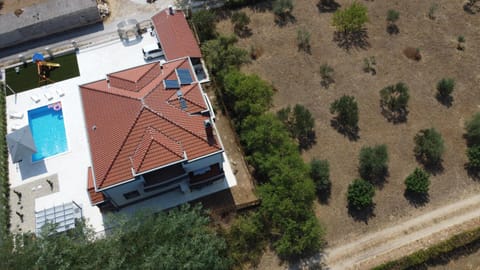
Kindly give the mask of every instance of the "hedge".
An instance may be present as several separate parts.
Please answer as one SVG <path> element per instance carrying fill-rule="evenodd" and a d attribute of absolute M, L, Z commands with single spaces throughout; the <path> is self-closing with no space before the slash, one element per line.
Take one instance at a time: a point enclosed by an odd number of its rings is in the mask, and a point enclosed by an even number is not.
<path fill-rule="evenodd" d="M 437 259 L 441 257 L 448 257 L 457 252 L 465 251 L 464 247 L 468 245 L 473 245 L 480 242 L 480 227 L 476 228 L 476 229 L 464 232 L 454 236 L 445 241 L 432 246 L 426 249 L 420 250 L 397 260 L 391 261 L 371 269 L 374 270 L 397 270 L 410 268 L 410 267 L 423 265 L 429 261 Z"/>
<path fill-rule="evenodd" d="M 8 165 L 8 150 L 6 142 L 7 123 L 6 120 L 6 104 L 5 97 L 4 93 L 0 93 L 0 136 L 1 137 L 0 142 L 0 235 L 5 235 L 9 233 L 10 223 L 9 190 Z M 3 90 L 3 85 L 0 81 L 0 89 Z"/>

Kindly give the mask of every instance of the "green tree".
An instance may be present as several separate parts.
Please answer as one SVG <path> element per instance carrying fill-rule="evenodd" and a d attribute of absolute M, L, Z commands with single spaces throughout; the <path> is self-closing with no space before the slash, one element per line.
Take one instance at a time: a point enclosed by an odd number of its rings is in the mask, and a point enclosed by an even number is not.
<path fill-rule="evenodd" d="M 115 225 L 112 230 L 105 238 L 93 240 L 93 235 L 86 226 L 78 223 L 76 229 L 63 233 L 54 233 L 54 226 L 46 226 L 39 237 L 25 234 L 15 236 L 15 247 L 8 256 L 9 261 L 0 261 L 0 269 L 146 269 L 229 269 L 231 265 L 227 256 L 226 243 L 209 226 L 209 219 L 199 206 L 194 207 L 185 206 L 155 215 L 151 213 L 141 213 L 131 218 L 116 218 L 112 221 Z"/>
<path fill-rule="evenodd" d="M 350 33 L 359 31 L 363 29 L 365 23 L 368 22 L 367 8 L 363 5 L 357 2 L 355 2 L 348 7 L 344 9 L 338 10 L 334 13 L 333 20 L 333 24 L 337 29 L 337 31 L 346 33 Z"/>
<path fill-rule="evenodd" d="M 273 93 L 272 87 L 256 75 L 246 75 L 237 70 L 233 69 L 224 78 L 224 89 L 227 100 L 227 105 L 232 108 L 236 121 L 239 122 L 243 121 L 247 116 L 254 115 L 260 115 L 269 109 L 272 103 Z"/>
<path fill-rule="evenodd" d="M 255 265 L 259 262 L 267 243 L 265 236 L 264 225 L 257 213 L 246 216 L 239 216 L 227 232 L 226 237 L 229 253 L 235 264 L 236 265 L 240 265 L 249 262 Z"/>
<path fill-rule="evenodd" d="M 213 11 L 209 10 L 202 9 L 192 14 L 191 20 L 197 32 L 198 36 L 201 41 L 206 41 L 212 39 L 216 37 L 215 25 L 216 21 L 215 13 Z"/>
<path fill-rule="evenodd" d="M 415 154 L 419 159 L 422 162 L 427 165 L 435 165 L 441 162 L 442 156 L 445 150 L 444 143 L 443 139 L 440 133 L 433 128 L 428 129 L 424 129 L 419 131 L 414 138 L 415 146 L 414 150 Z"/>
<path fill-rule="evenodd" d="M 429 174 L 422 169 L 418 168 L 416 168 L 405 180 L 406 189 L 411 192 L 421 194 L 427 194 L 429 189 L 430 182 L 429 178 Z"/>
<path fill-rule="evenodd" d="M 320 195 L 325 193 L 329 193 L 331 188 L 330 174 L 329 169 L 329 164 L 328 160 L 320 160 L 315 158 L 311 160 L 310 165 L 310 176 L 314 182 L 316 187 L 317 193 L 318 194 Z"/>
<path fill-rule="evenodd" d="M 285 23 L 286 20 L 290 15 L 293 9 L 293 5 L 292 0 L 274 0 L 272 8 L 274 13 L 276 17 L 276 20 L 281 23 Z"/>
<path fill-rule="evenodd" d="M 359 157 L 359 172 L 362 178 L 374 182 L 382 178 L 387 174 L 388 168 L 388 157 L 387 146 L 384 144 L 380 145 L 377 145 L 373 147 L 362 147 Z"/>
<path fill-rule="evenodd" d="M 315 125 L 315 121 L 311 113 L 307 108 L 300 104 L 296 104 L 292 110 L 290 106 L 284 108 L 277 112 L 277 115 L 279 118 L 285 125 L 289 131 L 292 137 L 297 140 L 301 149 L 306 149 L 312 146 L 315 141 L 315 133 L 314 129 Z"/>
<path fill-rule="evenodd" d="M 396 22 L 399 18 L 400 14 L 398 11 L 391 9 L 387 11 L 387 23 L 388 21 L 387 28 L 387 32 L 390 34 L 398 34 L 399 32 L 398 25 L 397 27 Z"/>
<path fill-rule="evenodd" d="M 455 83 L 454 79 L 448 78 L 442 78 L 437 84 L 437 99 L 443 103 L 448 105 L 451 104 L 453 97 L 452 99 L 451 95 L 454 89 Z"/>
<path fill-rule="evenodd" d="M 245 12 L 241 11 L 238 11 L 233 13 L 231 17 L 231 21 L 234 27 L 234 31 L 237 35 L 242 36 L 248 31 L 248 25 L 250 22 L 250 18 Z"/>
<path fill-rule="evenodd" d="M 369 207 L 373 205 L 373 198 L 375 194 L 374 186 L 369 182 L 362 179 L 355 179 L 348 187 L 347 199 L 348 201 L 349 207 L 352 207 L 357 210 L 361 210 Z"/>
<path fill-rule="evenodd" d="M 468 161 L 468 166 L 471 170 L 478 171 L 480 170 L 480 145 L 476 145 L 476 146 L 469 147 L 467 150 L 467 154 L 469 162 Z"/>
<path fill-rule="evenodd" d="M 405 121 L 407 116 L 408 112 L 407 108 L 409 99 L 409 91 L 407 85 L 402 82 L 400 82 L 395 85 L 391 85 L 384 88 L 380 91 L 380 102 L 382 113 L 386 116 L 389 121 L 397 122 L 401 121 Z"/>
<path fill-rule="evenodd" d="M 356 101 L 354 97 L 352 96 L 343 95 L 340 99 L 335 100 L 330 107 L 330 113 L 336 114 L 335 120 L 337 125 L 339 126 L 339 130 L 351 134 L 356 134 L 358 130 L 358 106 Z"/>
<path fill-rule="evenodd" d="M 470 120 L 466 121 L 465 125 L 466 131 L 466 137 L 468 141 L 469 145 L 479 145 L 480 143 L 480 112 L 477 112 L 472 116 Z"/>
<path fill-rule="evenodd" d="M 238 68 L 242 64 L 248 62 L 248 54 L 245 50 L 238 48 L 234 45 L 238 39 L 234 36 L 220 36 L 215 39 L 203 43 L 201 47 L 202 53 L 205 59 L 205 61 L 210 71 L 213 75 L 217 75 L 218 79 L 222 80 L 222 76 L 226 74 L 229 70 L 233 68 Z"/>

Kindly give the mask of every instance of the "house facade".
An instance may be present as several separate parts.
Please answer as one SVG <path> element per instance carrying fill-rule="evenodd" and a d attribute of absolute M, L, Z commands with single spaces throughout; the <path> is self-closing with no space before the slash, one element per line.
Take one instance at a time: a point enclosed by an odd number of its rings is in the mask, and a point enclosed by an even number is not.
<path fill-rule="evenodd" d="M 81 85 L 80 89 L 91 157 L 92 166 L 88 168 L 88 191 L 92 204 L 105 210 L 122 208 L 156 196 L 161 196 L 165 193 L 183 195 L 194 192 L 219 181 L 226 181 L 223 166 L 225 160 L 223 147 L 216 129 L 211 105 L 199 82 L 206 77 L 199 78 L 198 63 L 201 53 L 183 14 L 179 12 L 172 13 L 167 10 L 159 13 L 152 18 L 160 41 L 165 53 L 167 62 L 155 62 L 109 74 L 102 80 Z M 161 32 L 157 29 L 171 29 Z"/>

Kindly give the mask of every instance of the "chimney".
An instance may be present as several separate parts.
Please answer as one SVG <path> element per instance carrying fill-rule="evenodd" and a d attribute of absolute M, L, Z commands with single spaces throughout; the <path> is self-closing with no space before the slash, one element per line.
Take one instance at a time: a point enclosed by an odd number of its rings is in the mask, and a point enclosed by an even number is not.
<path fill-rule="evenodd" d="M 169 5 L 168 7 L 169 15 L 174 15 L 175 12 L 172 5 Z"/>
<path fill-rule="evenodd" d="M 211 139 L 213 139 L 213 127 L 210 121 L 210 119 L 206 119 L 205 121 L 204 119 L 204 125 L 207 136 L 207 138 L 210 142 Z"/>
<path fill-rule="evenodd" d="M 187 109 L 187 105 L 185 99 L 183 98 L 183 94 L 181 90 L 179 90 L 175 93 L 177 93 L 177 97 L 181 108 L 181 110 L 185 111 Z"/>

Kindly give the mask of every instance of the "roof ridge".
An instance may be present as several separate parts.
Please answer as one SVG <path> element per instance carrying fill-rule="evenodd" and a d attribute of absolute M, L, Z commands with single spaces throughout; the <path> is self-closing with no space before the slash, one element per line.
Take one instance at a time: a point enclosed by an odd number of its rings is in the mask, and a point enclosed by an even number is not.
<path fill-rule="evenodd" d="M 107 170 L 103 178 L 100 183 L 100 186 L 102 186 L 113 166 L 114 163 L 115 165 L 115 161 L 118 157 L 125 144 L 131 133 L 133 128 L 137 122 L 140 116 L 141 115 L 145 108 L 143 105 L 142 107 L 132 123 L 129 128 L 129 130 L 126 135 L 121 145 L 118 149 Z"/>
<path fill-rule="evenodd" d="M 180 128 L 184 130 L 198 138 L 202 140 L 203 141 L 208 143 L 208 140 L 205 139 L 199 135 L 183 126 L 184 125 L 180 125 L 169 119 L 169 118 L 162 114 L 160 114 L 156 112 L 149 108 L 146 109 L 150 110 L 153 113 L 163 118 L 167 121 Z M 167 103 L 167 105 L 172 107 L 173 108 L 178 110 L 176 107 L 171 105 Z M 191 117 L 193 116 L 188 115 Z M 182 112 L 184 112 L 183 110 Z M 218 149 L 218 146 L 217 147 Z"/>
<path fill-rule="evenodd" d="M 157 129 L 153 127 L 150 126 L 146 128 L 148 129 L 149 128 L 154 130 L 154 132 L 159 133 L 164 136 L 168 139 L 173 141 L 177 144 L 179 144 L 180 148 L 182 148 L 181 150 L 183 150 L 183 148 L 177 141 L 167 136 Z M 183 156 L 179 155 L 172 150 L 166 145 L 159 141 L 152 138 L 152 142 L 154 140 L 156 142 L 161 145 L 169 151 L 178 156 L 183 158 Z"/>
<path fill-rule="evenodd" d="M 104 91 L 97 89 L 89 87 L 81 86 L 80 87 L 80 88 L 88 90 L 102 93 L 107 94 L 108 94 L 120 97 L 127 98 L 135 100 L 141 100 L 138 98 L 134 98 L 136 97 L 121 94 L 113 92 L 108 91 Z M 127 90 L 122 90 L 124 91 L 129 91 Z M 116 87 L 115 89 L 117 89 Z M 119 89 L 121 90 L 123 89 Z"/>

